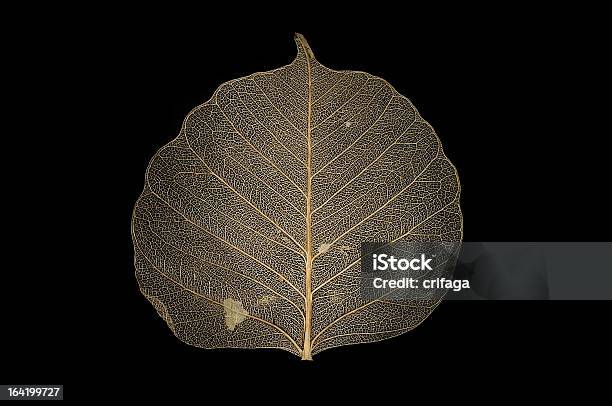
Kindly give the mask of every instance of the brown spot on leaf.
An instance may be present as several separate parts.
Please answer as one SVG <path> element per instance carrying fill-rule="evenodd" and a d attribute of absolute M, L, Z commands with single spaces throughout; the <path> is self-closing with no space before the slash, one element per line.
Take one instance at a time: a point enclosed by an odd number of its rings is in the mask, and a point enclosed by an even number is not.
<path fill-rule="evenodd" d="M 321 254 L 325 253 L 330 249 L 332 245 L 327 243 L 323 243 L 325 244 L 321 244 L 318 249 L 318 253 Z"/>
<path fill-rule="evenodd" d="M 231 298 L 227 298 L 223 301 L 223 305 L 225 313 L 225 320 L 227 328 L 231 331 L 234 331 L 235 327 L 240 323 L 246 319 L 249 313 L 243 306 L 242 303 Z"/>

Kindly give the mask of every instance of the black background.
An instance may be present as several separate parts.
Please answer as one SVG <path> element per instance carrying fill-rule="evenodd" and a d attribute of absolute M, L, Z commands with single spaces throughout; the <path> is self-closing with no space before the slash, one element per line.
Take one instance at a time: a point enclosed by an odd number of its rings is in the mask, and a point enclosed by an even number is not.
<path fill-rule="evenodd" d="M 446 23 L 434 17 L 408 16 L 400 23 L 365 24 L 356 20 L 340 28 L 333 21 L 297 23 L 281 28 L 275 22 L 256 25 L 227 24 L 210 14 L 199 16 L 206 22 L 154 19 L 136 14 L 94 25 L 84 47 L 76 46 L 68 76 L 96 101 L 73 100 L 87 111 L 88 127 L 80 127 L 72 148 L 87 152 L 88 170 L 69 171 L 69 187 L 80 193 L 82 184 L 93 186 L 93 193 L 74 198 L 63 216 L 75 221 L 77 230 L 57 230 L 86 247 L 69 259 L 48 239 L 42 258 L 22 257 L 26 264 L 39 260 L 53 264 L 36 273 L 40 288 L 25 296 L 13 288 L 5 289 L 3 304 L 8 311 L 0 370 L 2 383 L 65 383 L 74 393 L 91 394 L 100 379 L 113 384 L 118 391 L 134 394 L 170 395 L 222 390 L 233 397 L 241 393 L 241 383 L 263 383 L 271 394 L 286 388 L 302 391 L 297 379 L 307 379 L 310 385 L 370 382 L 373 370 L 388 385 L 407 385 L 441 378 L 446 384 L 484 374 L 493 377 L 515 368 L 517 385 L 539 382 L 541 375 L 576 364 L 599 363 L 608 352 L 610 334 L 605 328 L 610 309 L 609 302 L 443 302 L 423 324 L 406 335 L 382 342 L 337 348 L 317 355 L 308 363 L 282 351 L 204 350 L 192 348 L 176 339 L 139 292 L 134 276 L 130 223 L 133 205 L 142 190 L 146 165 L 157 150 L 175 137 L 188 111 L 209 98 L 220 83 L 252 73 L 272 69 L 291 62 L 295 54 L 293 31 L 304 33 L 319 61 L 330 68 L 360 70 L 383 77 L 409 99 L 440 136 L 446 154 L 459 170 L 465 241 L 602 241 L 610 238 L 609 200 L 603 197 L 609 174 L 606 130 L 599 121 L 608 108 L 601 100 L 601 27 L 592 22 L 579 27 L 549 14 L 503 20 L 500 16 Z M 85 20 L 61 38 L 76 38 L 89 23 Z M 73 164 L 56 157 L 50 160 L 63 169 Z"/>

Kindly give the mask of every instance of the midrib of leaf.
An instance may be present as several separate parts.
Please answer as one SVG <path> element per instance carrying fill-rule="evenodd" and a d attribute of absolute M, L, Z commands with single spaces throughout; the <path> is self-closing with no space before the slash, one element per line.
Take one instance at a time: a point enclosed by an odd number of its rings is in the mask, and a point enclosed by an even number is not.
<path fill-rule="evenodd" d="M 304 335 L 302 356 L 302 360 L 312 360 L 311 344 L 313 296 L 312 289 L 312 265 L 313 261 L 312 238 L 312 136 L 311 138 L 312 122 L 312 85 L 311 62 L 314 56 L 305 38 L 300 34 L 295 33 L 304 52 L 306 61 L 307 71 L 307 91 L 308 95 L 307 108 L 307 156 L 306 165 L 307 169 L 306 202 L 306 225 L 305 230 L 306 234 L 305 239 L 306 256 L 305 277 L 305 312 Z"/>

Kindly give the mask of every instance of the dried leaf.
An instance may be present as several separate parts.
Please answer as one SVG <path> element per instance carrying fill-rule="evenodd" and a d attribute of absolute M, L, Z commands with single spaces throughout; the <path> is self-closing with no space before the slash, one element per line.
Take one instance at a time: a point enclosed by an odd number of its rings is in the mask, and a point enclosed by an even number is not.
<path fill-rule="evenodd" d="M 141 289 L 179 339 L 198 347 L 280 348 L 307 359 L 330 347 L 387 339 L 414 328 L 429 315 L 438 302 L 408 305 L 362 298 L 357 291 L 361 241 L 461 241 L 462 219 L 459 204 L 459 184 L 455 169 L 443 153 L 437 136 L 408 100 L 393 89 L 385 80 L 363 72 L 331 70 L 318 63 L 302 35 L 296 34 L 298 54 L 291 64 L 269 72 L 257 73 L 222 84 L 210 100 L 190 111 L 178 136 L 154 155 L 147 171 L 145 187 L 134 208 L 132 228 L 137 279 Z"/>

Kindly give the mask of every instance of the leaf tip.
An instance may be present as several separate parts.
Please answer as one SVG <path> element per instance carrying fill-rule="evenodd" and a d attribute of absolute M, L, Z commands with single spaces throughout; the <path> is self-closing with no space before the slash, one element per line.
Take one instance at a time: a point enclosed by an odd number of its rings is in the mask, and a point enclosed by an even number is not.
<path fill-rule="evenodd" d="M 313 60 L 315 59 L 314 54 L 307 41 L 303 35 L 299 33 L 296 32 L 294 35 L 294 39 L 298 47 L 298 53 L 302 51 L 304 51 L 306 55 L 307 55 L 309 59 Z"/>

